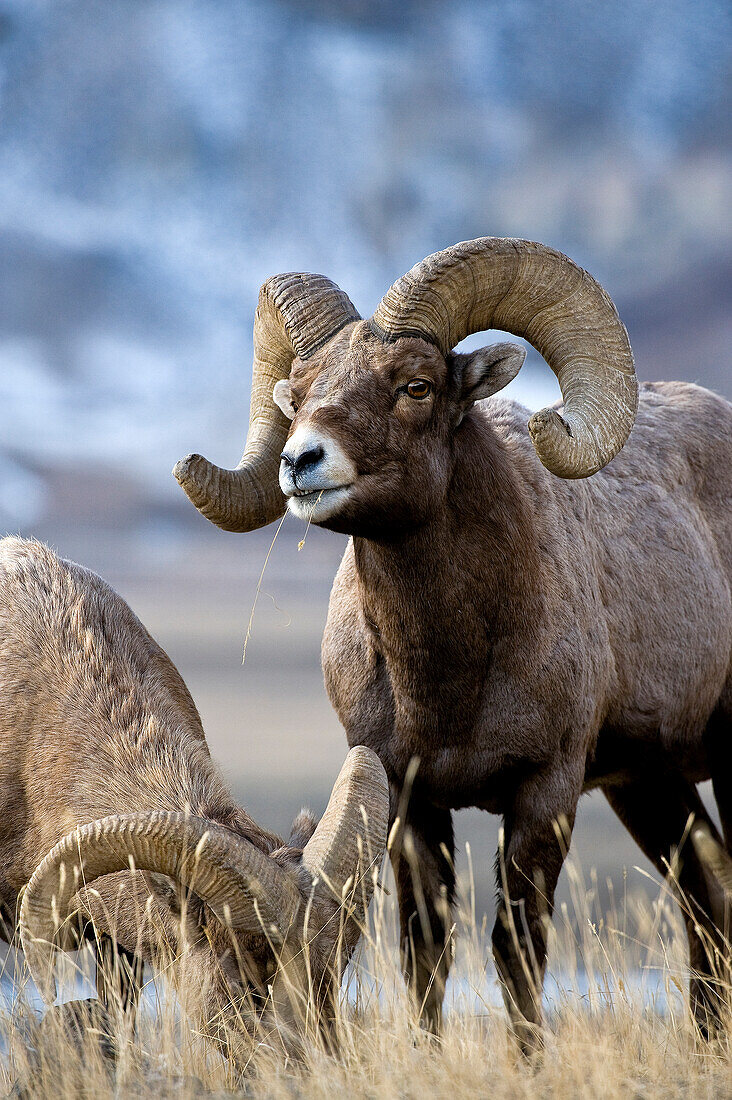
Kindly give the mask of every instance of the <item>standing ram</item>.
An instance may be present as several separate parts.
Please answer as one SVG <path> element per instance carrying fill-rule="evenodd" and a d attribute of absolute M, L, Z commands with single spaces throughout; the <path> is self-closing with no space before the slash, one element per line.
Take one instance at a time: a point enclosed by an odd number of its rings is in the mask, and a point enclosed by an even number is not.
<path fill-rule="evenodd" d="M 333 587 L 323 649 L 325 683 L 351 745 L 368 745 L 380 755 L 392 788 L 392 817 L 401 803 L 410 760 L 420 761 L 406 812 L 407 838 L 394 854 L 407 971 L 430 1026 L 437 1026 L 451 952 L 445 942 L 454 888 L 452 809 L 474 805 L 503 816 L 505 844 L 493 948 L 514 1028 L 525 1049 L 538 1042 L 547 922 L 566 848 L 557 828 L 571 831 L 580 794 L 597 787 L 662 874 L 694 814 L 698 826 L 682 850 L 677 879 L 692 908 L 688 917 L 694 1014 L 703 1033 L 717 1024 L 721 1009 L 705 949 L 723 930 L 725 899 L 704 852 L 723 858 L 719 840 L 695 787 L 711 776 L 729 850 L 732 840 L 732 407 L 694 384 L 661 383 L 638 390 L 628 336 L 608 296 L 589 274 L 549 247 L 521 240 L 480 238 L 431 255 L 393 285 L 369 320 L 362 321 L 346 295 L 322 275 L 276 275 L 262 286 L 256 318 L 252 408 L 246 450 L 237 470 L 224 470 L 193 454 L 174 470 L 189 498 L 209 520 L 230 531 L 249 531 L 280 517 L 287 503 L 295 515 L 352 536 Z M 515 376 L 525 358 L 523 348 L 507 342 L 462 355 L 452 351 L 466 336 L 494 327 L 525 338 L 543 355 L 559 380 L 564 406 L 532 415 L 511 401 L 489 399 Z M 419 868 L 424 905 L 415 889 L 413 869 Z"/>
<path fill-rule="evenodd" d="M 162 937 L 172 957 L 182 958 L 186 997 L 204 1031 L 229 1037 L 278 1024 L 292 1036 L 303 1000 L 310 993 L 326 1024 L 333 981 L 356 940 L 386 840 L 388 789 L 382 766 L 368 748 L 350 752 L 319 825 L 305 812 L 296 819 L 288 842 L 260 828 L 233 800 L 210 758 L 197 710 L 175 667 L 124 602 L 95 574 L 59 558 L 39 543 L 9 538 L 0 541 L 0 901 L 6 933 L 14 934 L 21 895 L 20 933 L 32 975 L 46 1002 L 54 1001 L 53 943 L 74 945 L 95 918 L 98 992 L 103 1002 L 135 1007 L 144 961 L 157 962 Z"/>

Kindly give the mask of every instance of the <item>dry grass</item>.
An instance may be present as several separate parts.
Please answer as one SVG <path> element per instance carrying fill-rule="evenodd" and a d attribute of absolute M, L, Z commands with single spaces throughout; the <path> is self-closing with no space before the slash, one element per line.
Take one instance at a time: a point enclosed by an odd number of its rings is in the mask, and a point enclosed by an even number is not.
<path fill-rule="evenodd" d="M 346 977 L 337 1024 L 339 1051 L 334 1056 L 313 1040 L 302 1063 L 291 1062 L 266 1042 L 253 1049 L 243 1077 L 206 1040 L 195 1034 L 176 1000 L 150 984 L 134 1036 L 123 1031 L 116 1038 L 121 1052 L 114 1072 L 101 1051 L 99 1032 L 87 1027 L 74 1042 L 52 1016 L 40 1027 L 24 992 L 0 1021 L 1 1085 L 19 1095 L 39 1097 L 186 1097 L 233 1092 L 256 1097 L 344 1098 L 515 1097 L 600 1098 L 685 1097 L 722 1098 L 732 1096 L 732 1060 L 728 1041 L 702 1045 L 695 1036 L 686 1005 L 687 970 L 685 934 L 679 912 L 662 883 L 655 903 L 643 897 L 617 899 L 607 914 L 596 913 L 596 885 L 574 866 L 571 873 L 573 903 L 556 914 L 550 949 L 546 1048 L 533 1064 L 519 1058 L 511 1044 L 490 958 L 490 930 L 475 919 L 470 882 L 464 884 L 456 930 L 458 953 L 447 998 L 447 1019 L 441 1044 L 420 1032 L 398 971 L 394 893 L 377 892 L 367 936 L 359 950 L 357 965 Z"/>

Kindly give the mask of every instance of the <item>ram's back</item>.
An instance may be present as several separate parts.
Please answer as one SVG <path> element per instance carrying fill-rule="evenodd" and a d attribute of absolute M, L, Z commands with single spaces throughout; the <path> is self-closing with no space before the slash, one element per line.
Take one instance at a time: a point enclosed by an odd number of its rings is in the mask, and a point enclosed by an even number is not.
<path fill-rule="evenodd" d="M 732 677 L 732 404 L 693 383 L 663 382 L 642 385 L 637 421 L 625 447 L 605 469 L 584 481 L 562 481 L 543 470 L 536 461 L 526 429 L 526 411 L 509 402 L 494 402 L 490 416 L 522 470 L 522 480 L 533 497 L 533 513 L 542 525 L 542 544 L 547 553 L 563 556 L 564 562 L 590 564 L 610 646 L 607 721 L 610 725 L 648 735 L 659 734 L 675 747 L 696 738 Z"/>
<path fill-rule="evenodd" d="M 133 810 L 135 797 L 161 786 L 178 739 L 190 743 L 191 733 L 200 741 L 201 756 L 208 756 L 200 720 L 193 702 L 176 669 L 121 598 L 94 573 L 62 560 L 38 542 L 7 538 L 0 541 L 0 899 L 8 905 L 40 857 L 79 820 L 90 819 L 124 805 Z"/>

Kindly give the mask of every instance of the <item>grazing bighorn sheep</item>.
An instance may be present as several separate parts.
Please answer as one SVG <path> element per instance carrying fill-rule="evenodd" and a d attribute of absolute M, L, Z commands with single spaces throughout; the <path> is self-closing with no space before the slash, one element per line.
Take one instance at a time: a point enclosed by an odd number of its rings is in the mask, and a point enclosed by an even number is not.
<path fill-rule="evenodd" d="M 19 931 L 32 975 L 46 1002 L 55 1000 L 52 960 L 54 937 L 70 915 L 76 936 L 93 915 L 106 966 L 97 966 L 100 997 L 121 996 L 110 980 L 115 942 L 122 957 L 123 999 L 132 1009 L 139 991 L 142 960 L 157 961 L 161 933 L 172 956 L 184 955 L 186 998 L 211 1035 L 252 1031 L 275 1022 L 296 1030 L 301 997 L 310 993 L 326 1024 L 335 975 L 359 936 L 359 926 L 373 886 L 371 870 L 384 853 L 389 788 L 378 758 L 367 748 L 350 752 L 319 825 L 304 811 L 296 820 L 288 843 L 261 828 L 233 800 L 210 758 L 197 710 L 177 670 L 120 597 L 95 574 L 59 558 L 39 543 L 10 538 L 0 541 L 0 897 L 6 929 L 12 935 L 24 886 Z"/>
<path fill-rule="evenodd" d="M 662 871 L 693 813 L 717 839 L 694 785 L 711 775 L 729 849 L 732 844 L 732 407 L 702 388 L 675 382 L 643 386 L 639 405 L 630 341 L 610 299 L 590 275 L 550 247 L 521 240 L 481 238 L 429 256 L 393 285 L 370 320 L 363 322 L 345 294 L 321 275 L 291 274 L 272 277 L 262 286 L 256 318 L 252 409 L 245 453 L 237 470 L 222 470 L 194 454 L 178 464 L 174 474 L 204 516 L 227 530 L 248 531 L 276 519 L 285 510 L 352 537 L 335 581 L 323 646 L 324 681 L 351 745 L 368 744 L 380 755 L 392 787 L 392 815 L 399 806 L 410 760 L 420 760 L 405 819 L 411 836 L 394 854 L 407 966 L 428 1022 L 436 1026 L 451 954 L 444 943 L 454 885 L 452 809 L 474 805 L 503 815 L 505 843 L 493 947 L 513 1024 L 525 1048 L 536 1039 L 546 950 L 546 925 L 566 847 L 556 828 L 571 830 L 582 791 L 598 786 L 647 855 Z M 465 355 L 452 352 L 464 337 L 492 327 L 523 336 L 543 355 L 558 378 L 565 406 L 533 415 L 503 399 L 480 404 L 514 378 L 525 357 L 519 345 L 501 344 Z M 722 928 L 724 904 L 697 833 L 683 846 L 678 883 L 696 910 L 687 919 L 694 972 L 710 973 L 702 940 Z M 693 1009 L 702 1030 L 718 1018 L 719 1003 L 710 982 L 692 982 Z"/>

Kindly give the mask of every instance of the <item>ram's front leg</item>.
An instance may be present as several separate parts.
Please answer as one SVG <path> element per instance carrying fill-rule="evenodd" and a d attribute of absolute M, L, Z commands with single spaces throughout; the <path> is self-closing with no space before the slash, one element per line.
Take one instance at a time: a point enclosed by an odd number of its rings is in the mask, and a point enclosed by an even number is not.
<path fill-rule="evenodd" d="M 577 784 L 564 777 L 534 777 L 520 785 L 504 818 L 503 842 L 499 847 L 497 862 L 499 905 L 493 936 L 493 953 L 503 989 L 504 999 L 516 1038 L 522 1051 L 528 1055 L 541 1047 L 541 999 L 546 962 L 548 930 L 552 915 L 555 889 L 568 846 L 580 791 Z"/>
<path fill-rule="evenodd" d="M 405 976 L 420 1008 L 420 1015 L 423 1026 L 437 1034 L 440 1028 L 445 986 L 453 955 L 451 932 L 454 889 L 454 842 L 451 812 L 412 797 L 402 827 L 393 839 L 390 853 L 398 889 L 402 953 Z"/>

